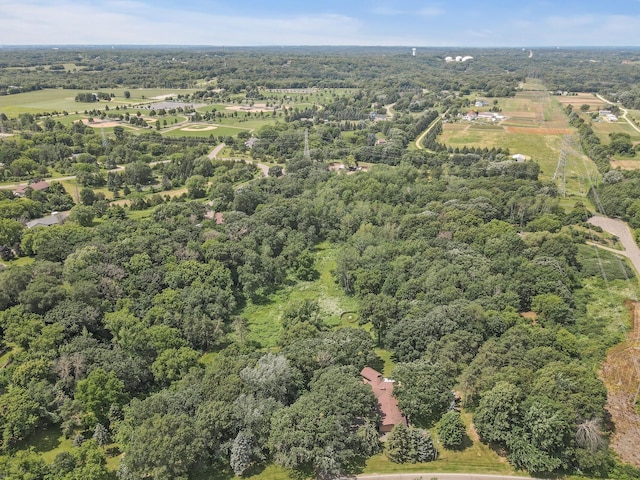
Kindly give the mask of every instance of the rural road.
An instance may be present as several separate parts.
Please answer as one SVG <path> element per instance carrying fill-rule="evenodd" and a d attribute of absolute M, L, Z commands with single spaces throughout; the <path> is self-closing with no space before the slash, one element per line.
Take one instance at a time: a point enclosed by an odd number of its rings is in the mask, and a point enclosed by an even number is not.
<path fill-rule="evenodd" d="M 617 105 L 620 110 L 624 112 L 623 113 L 622 119 L 623 117 L 627 123 L 634 129 L 639 132 L 640 132 L 640 127 L 636 126 L 633 121 L 627 117 L 628 111 L 628 110 L 620 105 L 618 105 L 616 103 L 609 101 L 603 97 L 599 94 L 596 94 L 597 98 L 598 98 L 606 103 L 610 105 Z"/>
<path fill-rule="evenodd" d="M 58 182 L 63 181 L 72 180 L 76 178 L 76 176 L 64 176 L 66 177 L 47 178 L 43 179 L 48 182 L 52 181 L 56 181 Z M 20 183 L 8 184 L 4 185 L 0 185 L 0 189 L 15 189 L 22 185 L 27 185 L 27 182 L 22 182 Z"/>
<path fill-rule="evenodd" d="M 421 143 L 423 139 L 431 130 L 437 123 L 438 121 L 442 121 L 442 119 L 446 113 L 446 112 L 443 114 L 438 116 L 427 128 L 416 140 L 415 143 L 416 147 L 421 150 L 425 149 L 425 147 Z"/>
<path fill-rule="evenodd" d="M 507 475 L 479 474 L 451 473 L 409 473 L 399 474 L 376 474 L 358 475 L 354 478 L 358 480 L 521 480 L 526 479 L 541 480 L 534 477 L 511 476 Z"/>
<path fill-rule="evenodd" d="M 589 219 L 590 224 L 601 227 L 604 230 L 618 237 L 624 249 L 619 251 L 613 249 L 605 248 L 605 249 L 626 257 L 630 260 L 636 271 L 640 276 L 640 249 L 636 243 L 629 227 L 626 223 L 620 220 L 597 215 Z"/>
<path fill-rule="evenodd" d="M 213 149 L 208 155 L 208 158 L 211 159 L 215 159 L 220 151 L 222 151 L 225 147 L 226 146 L 225 143 L 221 143 Z"/>

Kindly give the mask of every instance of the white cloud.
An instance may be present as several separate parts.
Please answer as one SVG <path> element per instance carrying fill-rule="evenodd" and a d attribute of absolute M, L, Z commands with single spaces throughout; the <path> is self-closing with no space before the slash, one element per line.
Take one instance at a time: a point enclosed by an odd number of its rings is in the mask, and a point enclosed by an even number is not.
<path fill-rule="evenodd" d="M 418 13 L 421 16 L 431 17 L 443 15 L 445 13 L 443 9 L 442 9 L 438 7 L 432 6 L 430 7 L 426 7 L 419 10 Z"/>
<path fill-rule="evenodd" d="M 362 27 L 359 21 L 347 16 L 330 14 L 281 16 L 266 18 L 219 15 L 212 13 L 175 10 L 140 8 L 141 3 L 115 0 L 108 3 L 120 5 L 118 9 L 104 9 L 95 4 L 82 4 L 70 1 L 58 2 L 54 5 L 37 2 L 14 3 L 5 10 L 11 14 L 0 17 L 0 30 L 4 44 L 173 44 L 182 45 L 195 44 L 218 45 L 313 44 L 357 44 Z"/>
<path fill-rule="evenodd" d="M 445 4 L 434 1 L 416 11 L 403 11 L 399 3 L 374 6 L 362 19 L 340 14 L 296 14 L 275 12 L 270 16 L 222 14 L 208 2 L 209 11 L 196 11 L 185 8 L 152 5 L 146 0 L 0 0 L 0 41 L 4 44 L 152 44 L 197 45 L 400 45 L 423 46 L 507 46 L 518 45 L 545 46 L 568 45 L 640 45 L 640 16 L 608 15 L 597 16 L 589 14 L 535 16 L 519 11 L 509 12 L 511 18 L 483 13 L 473 17 L 475 27 L 464 33 L 454 25 L 457 20 L 453 14 L 445 16 Z M 438 21 L 429 21 L 429 29 L 424 29 L 425 18 L 439 17 Z M 466 12 L 467 19 L 473 12 Z"/>

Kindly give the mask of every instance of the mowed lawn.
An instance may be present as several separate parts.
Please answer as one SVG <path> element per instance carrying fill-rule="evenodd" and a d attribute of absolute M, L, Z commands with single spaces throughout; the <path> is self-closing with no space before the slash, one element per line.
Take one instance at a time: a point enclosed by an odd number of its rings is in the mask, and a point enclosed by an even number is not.
<path fill-rule="evenodd" d="M 243 131 L 247 131 L 251 129 L 233 126 L 220 126 L 204 124 L 185 124 L 179 128 L 168 130 L 170 129 L 163 129 L 160 131 L 163 135 L 171 137 L 208 137 L 212 136 L 216 137 L 225 136 L 234 136 Z"/>
<path fill-rule="evenodd" d="M 113 109 L 117 105 L 137 104 L 143 102 L 150 102 L 153 97 L 171 94 L 189 94 L 197 90 L 191 89 L 127 89 L 121 88 L 99 90 L 116 96 L 109 102 L 104 101 L 88 103 L 75 102 L 75 98 L 78 93 L 85 93 L 89 90 L 59 89 L 45 89 L 36 91 L 3 96 L 0 96 L 0 111 L 10 117 L 16 116 L 22 113 L 43 113 L 55 111 L 81 112 L 94 109 L 103 110 L 107 104 Z M 131 98 L 124 99 L 124 90 L 130 91 Z"/>

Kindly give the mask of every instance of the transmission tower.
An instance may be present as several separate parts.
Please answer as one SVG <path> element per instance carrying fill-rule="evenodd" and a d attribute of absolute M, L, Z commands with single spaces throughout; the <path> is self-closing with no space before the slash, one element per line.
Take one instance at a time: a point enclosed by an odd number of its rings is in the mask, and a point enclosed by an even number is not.
<path fill-rule="evenodd" d="M 102 138 L 102 142 L 103 148 L 106 155 L 106 151 L 108 144 L 108 140 L 105 133 L 104 127 L 101 128 Z"/>
<path fill-rule="evenodd" d="M 566 197 L 566 159 L 570 146 L 571 139 L 570 135 L 564 135 L 561 150 L 557 166 L 554 174 L 552 178 L 553 182 L 561 176 L 561 185 L 559 189 L 559 193 L 564 197 Z"/>
<path fill-rule="evenodd" d="M 308 129 L 305 129 L 305 135 L 304 142 L 305 140 L 304 147 L 304 157 L 305 159 L 310 161 L 311 160 L 310 153 L 309 142 L 308 133 Z"/>

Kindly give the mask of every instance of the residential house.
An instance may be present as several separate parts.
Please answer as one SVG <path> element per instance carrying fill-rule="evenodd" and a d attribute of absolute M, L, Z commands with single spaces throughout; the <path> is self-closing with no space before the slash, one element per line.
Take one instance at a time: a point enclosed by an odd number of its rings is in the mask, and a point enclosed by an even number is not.
<path fill-rule="evenodd" d="M 68 212 L 52 212 L 52 214 L 48 216 L 36 219 L 26 222 L 26 227 L 30 229 L 37 227 L 47 227 L 55 225 L 61 224 L 69 217 L 70 213 Z"/>
<path fill-rule="evenodd" d="M 24 197 L 28 188 L 38 191 L 46 191 L 50 186 L 49 182 L 43 181 L 32 183 L 28 185 L 20 185 L 17 189 L 13 191 L 13 194 L 18 197 Z"/>
<path fill-rule="evenodd" d="M 407 422 L 406 418 L 399 409 L 397 400 L 392 394 L 395 381 L 383 377 L 382 374 L 369 367 L 365 367 L 361 372 L 364 382 L 371 386 L 373 392 L 378 404 L 378 409 L 381 420 L 379 430 L 380 434 L 385 434 L 390 432 L 394 426 L 401 423 L 406 426 Z"/>

